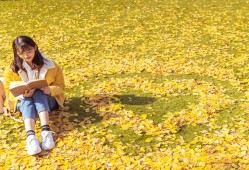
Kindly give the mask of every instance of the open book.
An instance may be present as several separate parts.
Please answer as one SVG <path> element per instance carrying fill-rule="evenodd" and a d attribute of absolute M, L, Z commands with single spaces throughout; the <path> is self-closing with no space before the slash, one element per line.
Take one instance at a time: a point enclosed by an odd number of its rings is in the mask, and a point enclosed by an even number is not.
<path fill-rule="evenodd" d="M 47 82 L 46 81 L 46 80 L 41 79 L 37 79 L 35 80 L 31 80 L 27 82 L 18 81 L 14 82 L 11 82 L 10 85 L 10 90 L 15 97 L 20 96 L 18 95 L 24 94 L 27 89 L 28 91 L 32 89 L 40 89 L 48 86 Z"/>

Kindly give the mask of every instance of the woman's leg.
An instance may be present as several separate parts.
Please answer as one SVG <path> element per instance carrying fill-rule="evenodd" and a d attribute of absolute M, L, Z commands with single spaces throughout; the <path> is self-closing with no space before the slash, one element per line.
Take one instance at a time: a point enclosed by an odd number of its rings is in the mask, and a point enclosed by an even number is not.
<path fill-rule="evenodd" d="M 31 130 L 33 130 L 34 132 L 35 124 L 36 114 L 37 112 L 35 108 L 34 102 L 32 98 L 31 97 L 27 97 L 29 98 L 26 98 L 20 101 L 19 102 L 17 105 L 17 110 L 21 112 L 23 118 L 26 131 Z"/>
<path fill-rule="evenodd" d="M 33 96 L 34 103 L 36 107 L 36 109 L 38 113 L 40 118 L 41 126 L 50 124 L 49 123 L 49 112 L 51 112 L 57 105 L 57 103 L 54 97 L 52 97 L 43 93 L 44 92 L 40 90 L 36 90 L 33 95 L 32 98 Z"/>
<path fill-rule="evenodd" d="M 54 98 L 43 93 L 44 92 L 40 90 L 36 90 L 33 95 L 32 97 L 33 97 L 37 112 L 38 112 L 40 119 L 42 130 L 41 134 L 42 142 L 42 148 L 45 150 L 49 150 L 53 148 L 55 144 L 53 140 L 52 132 L 50 131 L 49 122 L 49 112 L 56 106 L 56 102 Z"/>
<path fill-rule="evenodd" d="M 39 113 L 40 123 L 41 121 L 41 126 L 46 125 L 50 124 L 49 123 L 49 115 L 48 111 L 43 111 Z"/>
<path fill-rule="evenodd" d="M 24 123 L 27 136 L 26 142 L 26 146 L 28 153 L 28 155 L 33 155 L 37 154 L 42 151 L 41 150 L 38 139 L 36 138 L 35 133 L 35 124 L 36 114 L 37 112 L 35 108 L 34 102 L 32 97 L 28 97 L 20 101 L 17 105 L 17 110 L 21 112 L 24 120 Z"/>
<path fill-rule="evenodd" d="M 35 130 L 35 120 L 31 118 L 26 118 L 24 121 L 25 128 L 26 132 L 30 130 L 36 131 Z"/>

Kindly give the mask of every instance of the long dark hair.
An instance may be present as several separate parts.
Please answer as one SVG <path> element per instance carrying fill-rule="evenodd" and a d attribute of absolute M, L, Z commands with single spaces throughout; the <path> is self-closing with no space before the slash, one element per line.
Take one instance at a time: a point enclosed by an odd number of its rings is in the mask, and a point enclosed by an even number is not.
<path fill-rule="evenodd" d="M 10 67 L 13 72 L 17 73 L 20 69 L 24 71 L 26 71 L 22 64 L 23 63 L 23 59 L 18 56 L 17 51 L 23 52 L 27 50 L 30 50 L 31 47 L 36 48 L 35 53 L 35 55 L 32 61 L 35 67 L 36 68 L 40 69 L 44 64 L 44 60 L 42 55 L 38 49 L 38 47 L 36 43 L 35 43 L 33 39 L 27 36 L 20 36 L 16 38 L 15 38 L 12 44 L 13 51 L 14 55 L 14 59 Z"/>

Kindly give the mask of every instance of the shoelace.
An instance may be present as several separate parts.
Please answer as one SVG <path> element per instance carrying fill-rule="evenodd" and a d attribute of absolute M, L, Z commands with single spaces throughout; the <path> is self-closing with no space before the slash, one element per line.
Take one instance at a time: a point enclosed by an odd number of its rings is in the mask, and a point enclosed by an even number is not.
<path fill-rule="evenodd" d="M 35 138 L 33 138 L 29 140 L 28 142 L 29 146 L 31 143 L 33 146 L 32 141 L 35 141 Z"/>
<path fill-rule="evenodd" d="M 52 137 L 53 136 L 57 134 L 53 131 L 48 131 L 52 133 Z M 44 138 L 45 138 L 45 142 L 47 139 L 49 134 L 48 132 Z"/>

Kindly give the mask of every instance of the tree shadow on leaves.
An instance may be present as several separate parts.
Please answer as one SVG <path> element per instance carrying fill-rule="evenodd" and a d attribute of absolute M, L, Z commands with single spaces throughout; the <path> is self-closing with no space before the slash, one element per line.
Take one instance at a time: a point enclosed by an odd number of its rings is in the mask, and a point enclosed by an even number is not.
<path fill-rule="evenodd" d="M 145 97 L 135 96 L 134 94 L 124 95 L 118 95 L 100 94 L 96 94 L 90 97 L 72 98 L 68 100 L 67 106 L 69 107 L 69 114 L 70 116 L 69 121 L 71 122 L 78 123 L 80 127 L 81 126 L 85 124 L 91 124 L 100 122 L 103 119 L 105 119 L 105 117 L 99 115 L 96 111 L 101 107 L 108 105 L 112 103 L 117 103 L 129 105 L 146 105 L 152 103 L 156 101 L 156 98 L 150 97 Z"/>
<path fill-rule="evenodd" d="M 101 121 L 102 119 L 103 118 L 96 113 L 96 109 L 90 104 L 85 102 L 84 99 L 86 98 L 82 97 L 84 98 L 72 98 L 70 99 L 68 104 L 69 108 L 69 111 L 71 115 L 69 120 L 73 122 L 78 122 L 85 121 L 86 124 L 91 123 L 96 123 Z"/>
<path fill-rule="evenodd" d="M 102 117 L 97 114 L 94 109 L 94 108 L 87 104 L 82 101 L 82 98 L 70 98 L 65 101 L 65 110 L 55 110 L 51 112 L 50 117 L 50 129 L 56 134 L 53 136 L 54 142 L 55 140 L 56 146 L 59 142 L 63 141 L 64 138 L 68 136 L 68 134 L 72 131 L 88 124 L 96 123 L 102 120 Z M 49 157 L 53 150 L 47 150 L 49 151 L 44 151 L 37 155 L 38 157 L 45 158 Z M 66 144 L 66 140 L 64 143 Z M 55 148 L 58 147 L 57 145 Z"/>
<path fill-rule="evenodd" d="M 131 94 L 127 95 L 114 95 L 113 98 L 114 103 L 117 102 L 122 103 L 120 104 L 133 105 L 145 105 L 150 104 L 156 101 L 156 98 L 150 97 L 145 97 L 135 96 L 134 94 Z M 119 100 L 116 100 L 117 99 Z"/>
<path fill-rule="evenodd" d="M 58 142 L 63 140 L 71 130 L 79 129 L 84 126 L 91 124 L 97 123 L 103 120 L 110 119 L 116 116 L 115 113 L 106 113 L 102 116 L 97 113 L 98 108 L 113 103 L 118 103 L 132 105 L 144 105 L 149 104 L 157 100 L 151 97 L 139 97 L 132 94 L 130 95 L 117 95 L 101 94 L 97 94 L 90 97 L 85 97 L 71 98 L 66 100 L 65 105 L 69 109 L 61 111 L 56 110 L 52 112 L 50 116 L 50 124 L 51 130 L 55 132 L 56 134 L 54 137 L 55 142 L 58 144 Z M 44 158 L 49 157 L 52 151 L 50 151 L 45 151 L 39 154 L 38 153 L 38 157 Z"/>

